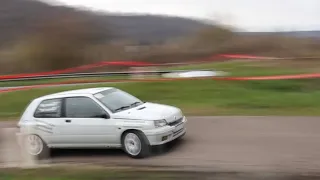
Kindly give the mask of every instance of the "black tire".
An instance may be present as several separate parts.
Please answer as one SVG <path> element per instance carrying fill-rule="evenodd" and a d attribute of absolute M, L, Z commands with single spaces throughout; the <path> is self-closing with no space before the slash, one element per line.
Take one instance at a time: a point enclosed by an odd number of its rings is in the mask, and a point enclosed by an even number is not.
<path fill-rule="evenodd" d="M 138 131 L 128 131 L 123 134 L 121 140 L 122 147 L 123 149 L 129 157 L 136 159 L 140 159 L 145 158 L 149 156 L 150 156 L 150 152 L 151 150 L 148 139 L 147 138 L 142 132 Z M 124 141 L 126 136 L 131 133 L 134 134 L 139 138 L 141 144 L 141 148 L 139 154 L 135 155 L 130 154 L 126 149 Z"/>
<path fill-rule="evenodd" d="M 34 155 L 29 153 L 28 150 L 25 149 L 25 151 L 27 151 L 26 153 L 31 156 L 34 160 L 45 160 L 49 158 L 50 156 L 50 150 L 45 141 L 43 141 L 43 140 L 40 136 L 32 134 L 30 134 L 36 136 L 41 140 L 42 144 L 43 148 L 42 146 L 42 150 L 38 155 Z M 26 143 L 26 141 L 24 142 Z M 26 148 L 26 144 L 25 145 Z"/>

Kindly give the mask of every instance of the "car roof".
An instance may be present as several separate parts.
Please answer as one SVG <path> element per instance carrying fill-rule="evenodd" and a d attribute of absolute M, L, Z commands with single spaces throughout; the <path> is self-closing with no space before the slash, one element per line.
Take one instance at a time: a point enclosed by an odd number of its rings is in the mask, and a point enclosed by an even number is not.
<path fill-rule="evenodd" d="M 72 95 L 90 95 L 98 93 L 102 91 L 108 90 L 111 89 L 115 89 L 112 87 L 101 87 L 97 88 L 87 88 L 74 90 L 64 91 L 57 93 L 47 95 L 37 98 L 40 99 L 46 99 L 62 97 Z"/>

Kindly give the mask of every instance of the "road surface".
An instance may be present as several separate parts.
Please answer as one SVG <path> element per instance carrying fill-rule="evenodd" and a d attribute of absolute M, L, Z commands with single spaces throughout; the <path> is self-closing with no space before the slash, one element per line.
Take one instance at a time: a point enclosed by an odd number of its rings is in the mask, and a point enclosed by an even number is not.
<path fill-rule="evenodd" d="M 191 169 L 222 171 L 257 171 L 276 172 L 280 171 L 285 172 L 320 172 L 320 121 L 319 117 L 188 117 L 189 121 L 187 126 L 188 130 L 187 135 L 180 141 L 171 145 L 166 148 L 155 149 L 152 157 L 140 160 L 130 159 L 121 150 L 54 150 L 52 153 L 52 163 L 94 163 L 108 165 L 126 166 L 159 167 Z M 2 123 L 2 127 L 9 127 L 13 125 L 12 123 Z"/>

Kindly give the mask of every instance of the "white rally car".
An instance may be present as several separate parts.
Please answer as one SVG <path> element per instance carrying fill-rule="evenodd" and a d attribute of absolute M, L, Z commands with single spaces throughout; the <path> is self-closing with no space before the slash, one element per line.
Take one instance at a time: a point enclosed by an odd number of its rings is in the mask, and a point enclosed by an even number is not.
<path fill-rule="evenodd" d="M 186 118 L 179 108 L 166 105 L 144 102 L 137 98 L 119 89 L 110 87 L 98 88 L 82 89 L 62 92 L 41 97 L 33 100 L 28 106 L 22 116 L 18 124 L 20 130 L 18 134 L 23 136 L 23 144 L 28 154 L 37 158 L 41 158 L 47 153 L 50 148 L 122 148 L 130 157 L 137 158 L 142 158 L 148 156 L 151 146 L 164 144 L 183 136 L 186 132 Z"/>

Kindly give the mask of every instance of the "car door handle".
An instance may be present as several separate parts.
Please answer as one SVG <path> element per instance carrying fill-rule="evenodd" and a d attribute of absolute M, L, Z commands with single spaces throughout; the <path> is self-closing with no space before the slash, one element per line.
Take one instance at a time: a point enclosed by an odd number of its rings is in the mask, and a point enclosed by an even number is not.
<path fill-rule="evenodd" d="M 65 120 L 66 123 L 71 123 L 71 120 Z"/>

